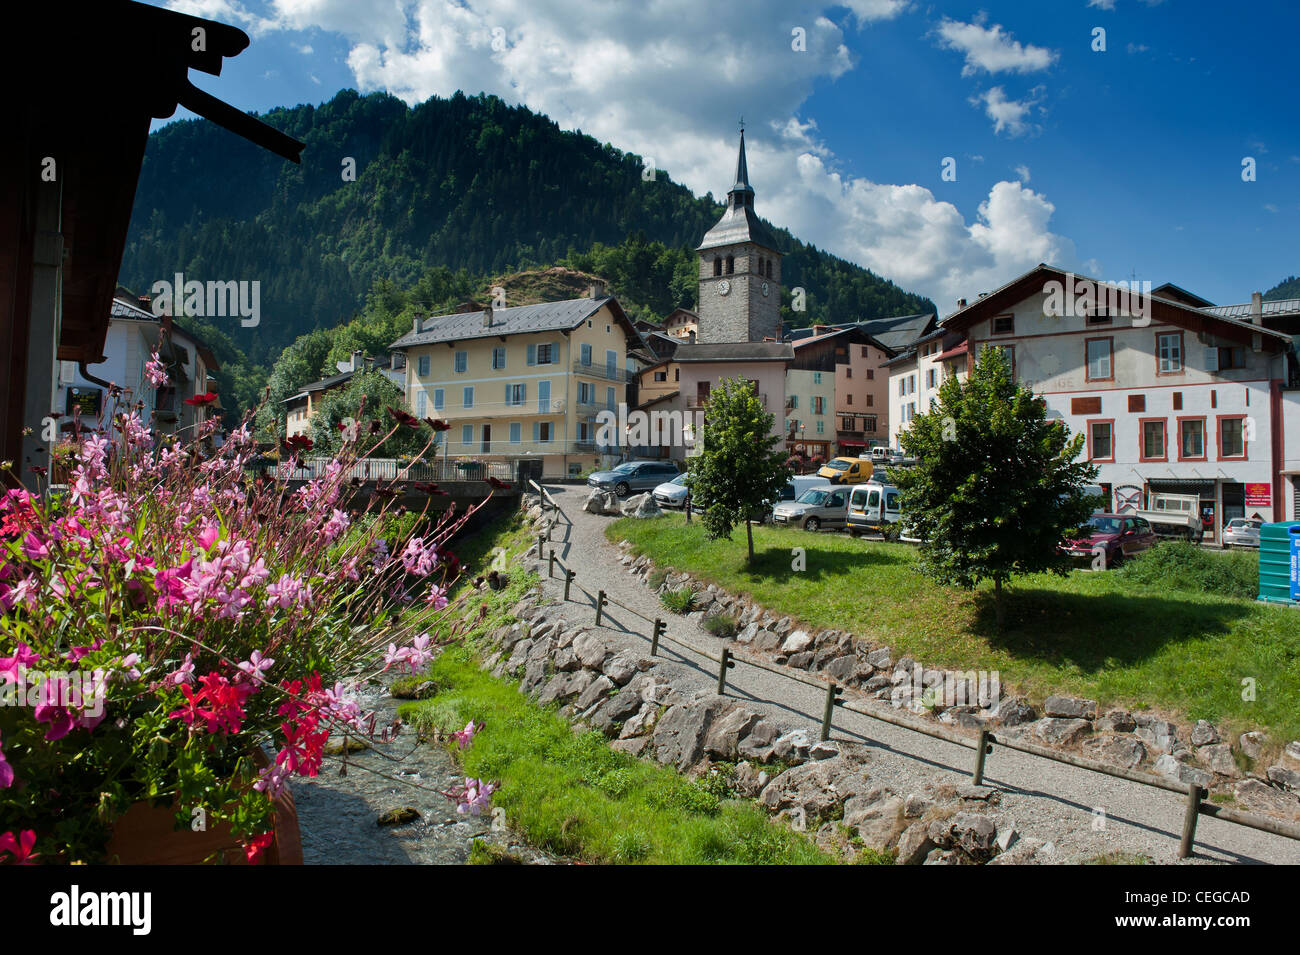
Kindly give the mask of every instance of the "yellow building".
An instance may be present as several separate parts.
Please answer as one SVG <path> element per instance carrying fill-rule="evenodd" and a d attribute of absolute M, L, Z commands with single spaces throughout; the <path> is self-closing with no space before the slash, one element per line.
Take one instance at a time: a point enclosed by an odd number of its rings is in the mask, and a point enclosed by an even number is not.
<path fill-rule="evenodd" d="M 598 448 L 596 414 L 605 409 L 615 412 L 627 401 L 628 350 L 641 340 L 616 298 L 604 295 L 602 286 L 594 286 L 588 298 L 445 315 L 414 321 L 412 330 L 390 347 L 407 355 L 405 387 L 408 409 L 418 417 L 446 419 L 451 425 L 439 447 L 438 455 L 452 461 L 541 460 L 546 477 L 573 476 L 610 463 L 618 448 Z"/>

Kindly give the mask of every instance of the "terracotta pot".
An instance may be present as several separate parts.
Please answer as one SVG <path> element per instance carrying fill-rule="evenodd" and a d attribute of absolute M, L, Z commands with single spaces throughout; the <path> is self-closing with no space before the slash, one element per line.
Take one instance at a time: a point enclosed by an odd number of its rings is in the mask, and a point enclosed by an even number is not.
<path fill-rule="evenodd" d="M 115 822 L 105 858 L 111 863 L 127 865 L 199 865 L 219 854 L 226 864 L 247 865 L 244 849 L 232 834 L 228 824 L 218 822 L 199 832 L 175 828 L 176 811 L 174 807 L 157 808 L 146 802 L 136 802 Z M 295 804 L 287 786 L 275 801 L 273 829 L 276 838 L 263 854 L 261 865 L 303 865 L 301 838 Z M 259 748 L 255 753 L 255 760 L 261 769 L 269 762 Z"/>

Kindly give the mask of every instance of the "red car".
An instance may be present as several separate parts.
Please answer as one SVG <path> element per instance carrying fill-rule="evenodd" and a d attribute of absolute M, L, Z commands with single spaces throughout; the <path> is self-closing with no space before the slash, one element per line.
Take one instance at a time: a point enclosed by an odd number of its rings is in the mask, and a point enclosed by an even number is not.
<path fill-rule="evenodd" d="M 1080 529 L 1089 533 L 1068 540 L 1060 546 L 1062 551 L 1073 558 L 1093 561 L 1094 569 L 1103 569 L 1112 567 L 1154 545 L 1158 539 L 1148 523 L 1144 518 L 1120 514 L 1097 513 Z"/>

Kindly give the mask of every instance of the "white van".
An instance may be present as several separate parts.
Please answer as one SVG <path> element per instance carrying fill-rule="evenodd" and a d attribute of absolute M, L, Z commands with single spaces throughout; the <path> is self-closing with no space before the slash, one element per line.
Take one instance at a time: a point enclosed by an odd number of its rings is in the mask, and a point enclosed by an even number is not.
<path fill-rule="evenodd" d="M 853 488 L 849 501 L 846 519 L 846 527 L 851 535 L 855 536 L 864 531 L 881 531 L 887 524 L 896 523 L 901 519 L 898 488 L 890 484 L 870 482 Z"/>

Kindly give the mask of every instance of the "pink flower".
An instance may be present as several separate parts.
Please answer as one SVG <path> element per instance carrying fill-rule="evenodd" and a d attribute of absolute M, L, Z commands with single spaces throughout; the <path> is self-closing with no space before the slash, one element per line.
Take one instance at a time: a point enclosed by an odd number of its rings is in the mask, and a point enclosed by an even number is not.
<path fill-rule="evenodd" d="M 0 658 L 0 676 L 4 683 L 17 682 L 22 670 L 40 661 L 40 656 L 28 645 L 20 642 L 17 646 L 15 655 L 11 657 Z"/>
<path fill-rule="evenodd" d="M 31 864 L 28 860 L 39 857 L 31 851 L 35 844 L 37 834 L 32 830 L 24 830 L 16 838 L 12 832 L 0 833 L 0 853 L 6 852 L 14 855 L 14 864 L 25 865 Z"/>
<path fill-rule="evenodd" d="M 458 799 L 457 812 L 461 814 L 468 814 L 478 816 L 491 806 L 491 797 L 498 787 L 497 783 L 485 783 L 480 780 L 466 777 L 465 782 L 465 788 L 457 794 Z"/>
<path fill-rule="evenodd" d="M 281 794 L 291 774 L 287 768 L 277 763 L 263 769 L 258 780 L 252 785 L 255 791 L 266 793 L 271 798 L 276 798 Z"/>
<path fill-rule="evenodd" d="M 413 674 L 420 672 L 434 657 L 433 651 L 429 649 L 431 639 L 428 634 L 424 634 L 412 640 L 412 646 L 408 649 L 406 660 L 409 664 Z"/>
<path fill-rule="evenodd" d="M 275 663 L 274 659 L 264 658 L 260 652 L 255 650 L 251 653 L 249 661 L 239 663 L 237 667 L 255 683 L 264 682 L 266 672 Z"/>
<path fill-rule="evenodd" d="M 347 529 L 349 522 L 348 515 L 339 509 L 334 509 L 331 517 L 322 530 L 322 535 L 326 542 L 331 542 Z"/>
<path fill-rule="evenodd" d="M 12 786 L 14 779 L 14 773 L 12 767 L 7 761 L 2 750 L 0 750 L 0 789 L 8 788 Z"/>
<path fill-rule="evenodd" d="M 158 351 L 154 351 L 149 362 L 145 366 L 145 375 L 147 379 L 154 388 L 164 387 L 168 382 L 169 378 L 162 362 Z"/>
<path fill-rule="evenodd" d="M 437 585 L 432 584 L 424 601 L 436 610 L 441 610 L 448 606 L 449 601 L 446 596 L 446 591 Z"/>
<path fill-rule="evenodd" d="M 200 533 L 197 538 L 197 542 L 203 551 L 208 552 L 220 536 L 220 526 L 215 522 L 210 521 L 205 523 Z"/>
<path fill-rule="evenodd" d="M 395 664 L 404 662 L 408 660 L 410 652 L 409 648 L 398 649 L 395 644 L 390 643 L 387 651 L 385 655 L 385 671 Z"/>
<path fill-rule="evenodd" d="M 425 576 L 432 572 L 437 562 L 437 554 L 434 547 L 425 545 L 422 537 L 416 537 L 410 539 L 402 555 L 402 561 L 407 572 L 421 576 Z"/>
<path fill-rule="evenodd" d="M 458 744 L 458 748 L 463 750 L 470 745 L 475 735 L 483 729 L 483 724 L 476 724 L 472 719 L 463 730 L 451 734 Z"/>
<path fill-rule="evenodd" d="M 37 535 L 35 531 L 29 531 L 24 539 L 23 547 L 25 556 L 30 560 L 44 560 L 49 558 L 50 551 L 46 541 Z"/>
<path fill-rule="evenodd" d="M 193 683 L 195 668 L 192 655 L 187 653 L 184 661 L 181 666 L 167 675 L 164 681 L 178 686 L 184 684 Z"/>
<path fill-rule="evenodd" d="M 267 588 L 267 607 L 279 606 L 281 609 L 288 610 L 300 605 L 305 606 L 309 604 L 313 596 L 310 585 L 304 585 L 299 578 L 289 574 L 283 574 L 276 583 L 270 584 Z"/>

